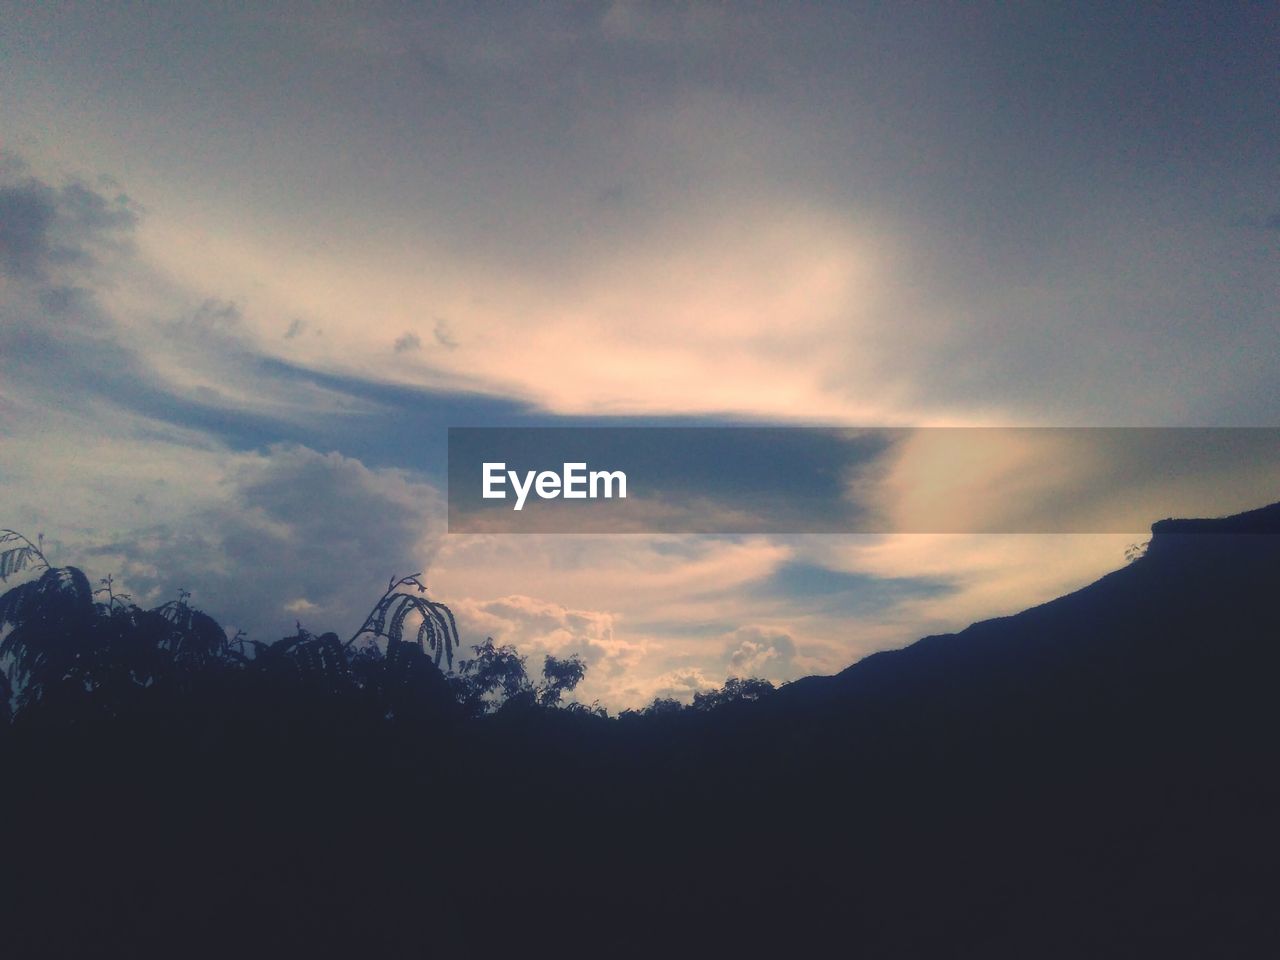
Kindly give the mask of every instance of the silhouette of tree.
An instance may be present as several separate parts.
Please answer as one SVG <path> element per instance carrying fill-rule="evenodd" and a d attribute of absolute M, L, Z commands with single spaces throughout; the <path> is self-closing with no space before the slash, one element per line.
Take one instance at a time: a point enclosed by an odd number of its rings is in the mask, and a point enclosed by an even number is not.
<path fill-rule="evenodd" d="M 641 712 L 645 716 L 653 716 L 676 715 L 686 710 L 685 705 L 675 698 L 657 698 Z"/>
<path fill-rule="evenodd" d="M 525 667 L 526 658 L 520 656 L 515 648 L 509 645 L 498 646 L 490 636 L 484 643 L 472 646 L 474 657 L 459 662 L 459 669 L 454 681 L 459 701 L 468 716 L 478 716 L 505 706 L 536 702 L 536 694 L 529 680 Z"/>
<path fill-rule="evenodd" d="M 692 705 L 693 709 L 703 711 L 715 709 L 734 702 L 759 700 L 774 692 L 774 686 L 770 681 L 758 678 L 741 679 L 734 677 L 727 680 L 722 688 L 695 694 Z"/>
<path fill-rule="evenodd" d="M 354 683 L 347 652 L 336 634 L 331 632 L 316 636 L 305 630 L 299 622 L 295 634 L 271 643 L 247 640 L 254 652 L 250 658 L 243 651 L 246 640 L 238 639 L 236 645 L 242 649 L 231 651 L 231 656 L 252 673 L 278 685 L 287 686 L 305 686 L 317 691 L 339 693 L 352 687 Z"/>
<path fill-rule="evenodd" d="M 184 590 L 177 599 L 152 610 L 143 610 L 107 588 L 107 601 L 99 604 L 85 574 L 75 567 L 48 568 L 36 579 L 17 585 L 0 597 L 0 629 L 11 628 L 0 643 L 0 657 L 11 664 L 10 680 L 17 686 L 20 710 L 38 705 L 73 712 L 92 700 L 98 709 L 116 712 L 143 690 L 162 689 L 169 693 L 190 692 L 196 682 L 230 667 L 226 634 L 213 618 L 192 607 Z"/>
<path fill-rule="evenodd" d="M 575 689 L 585 676 L 587 668 L 579 655 L 575 654 L 563 659 L 548 655 L 545 658 L 543 670 L 544 681 L 538 692 L 538 700 L 541 705 L 554 707 L 559 705 L 564 694 Z"/>
<path fill-rule="evenodd" d="M 92 590 L 85 575 L 76 568 L 46 568 L 39 578 L 16 586 L 0 597 L 0 628 L 8 626 L 12 628 L 0 643 L 0 656 L 11 663 L 11 679 L 20 686 L 20 702 L 36 701 L 59 685 L 85 683 L 100 663 L 104 638 L 97 628 Z"/>
<path fill-rule="evenodd" d="M 452 612 L 446 605 L 429 600 L 425 597 L 403 592 L 402 588 L 414 587 L 420 595 L 427 593 L 420 574 L 390 580 L 387 590 L 346 645 L 351 646 L 357 639 L 366 634 L 385 638 L 392 643 L 402 641 L 406 622 L 415 613 L 421 618 L 415 641 L 422 650 L 434 650 L 437 667 L 444 658 L 451 669 L 455 648 L 460 643 L 456 623 Z"/>
<path fill-rule="evenodd" d="M 191 592 L 181 589 L 177 598 L 148 611 L 139 607 L 106 576 L 94 590 L 79 568 L 51 568 L 39 545 L 13 531 L 1 531 L 0 567 L 6 580 L 25 572 L 43 572 L 0 595 L 0 658 L 13 666 L 2 690 L 6 720 L 14 685 L 20 714 L 37 708 L 49 723 L 91 710 L 115 714 L 129 709 L 142 698 L 186 696 L 233 679 L 223 696 L 248 695 L 302 702 L 298 698 L 338 698 L 384 719 L 438 717 L 451 711 L 475 717 L 503 708 L 558 707 L 586 673 L 581 657 L 545 657 L 542 684 L 531 684 L 518 651 L 489 639 L 447 679 L 440 669 L 442 660 L 451 668 L 459 631 L 449 606 L 426 598 L 420 574 L 392 580 L 357 632 L 344 643 L 333 633 L 312 634 L 299 623 L 294 634 L 267 644 L 240 633 L 231 639 L 213 618 L 190 605 Z M 573 704 L 573 712 L 603 714 L 603 707 Z M 356 642 L 362 637 L 385 640 L 385 644 Z"/>
<path fill-rule="evenodd" d="M 575 689 L 585 675 L 587 666 L 578 654 L 563 659 L 548 655 L 544 658 L 543 683 L 534 685 L 528 676 L 526 668 L 527 658 L 520 656 L 514 645 L 497 645 L 490 636 L 484 643 L 472 647 L 474 657 L 459 662 L 459 670 L 453 679 L 458 699 L 467 715 L 473 717 L 500 710 L 510 711 L 536 706 L 551 708 L 559 707 L 565 694 Z M 604 710 L 598 705 L 571 704 L 572 712 L 602 714 Z"/>

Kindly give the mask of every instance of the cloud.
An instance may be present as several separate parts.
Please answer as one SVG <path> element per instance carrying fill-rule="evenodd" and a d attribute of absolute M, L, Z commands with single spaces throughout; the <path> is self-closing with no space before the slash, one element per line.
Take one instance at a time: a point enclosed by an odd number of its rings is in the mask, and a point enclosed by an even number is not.
<path fill-rule="evenodd" d="M 32 185 L 0 187 L 0 267 L 10 277 L 29 278 L 42 276 L 50 255 L 49 229 L 53 221 L 55 205 L 49 193 Z"/>
<path fill-rule="evenodd" d="M 792 662 L 796 652 L 795 644 L 790 634 L 784 631 L 767 627 L 750 626 L 740 628 L 730 636 L 728 650 L 728 670 L 731 675 L 742 677 L 757 677 L 781 679 L 789 679 L 794 676 Z"/>
<path fill-rule="evenodd" d="M 991 428 L 903 431 L 874 469 L 859 471 L 849 485 L 850 499 L 872 506 L 887 531 L 931 533 L 1010 532 L 1144 532 L 1156 520 L 1169 516 L 1214 516 L 1232 514 L 1269 501 L 1276 495 L 1276 475 L 1280 468 L 1280 434 L 1274 429 L 1089 429 Z"/>
<path fill-rule="evenodd" d="M 350 376 L 505 396 L 562 413 L 694 413 L 859 424 L 1265 422 L 1274 418 L 1273 260 L 1249 231 L 1224 231 L 1224 182 L 1240 197 L 1267 197 L 1276 81 L 1259 16 L 1097 20 L 1082 13 L 985 9 L 974 14 L 758 9 L 731 15 L 710 4 L 538 5 L 509 16 L 454 3 L 423 8 L 394 4 L 326 11 L 208 12 L 201 44 L 172 44 L 165 17 L 119 13 L 121 31 L 138 38 L 139 72 L 197 76 L 213 61 L 238 80 L 124 89 L 122 78 L 98 75 L 28 21 L 9 40 L 14 61 L 37 56 L 56 83 L 39 85 L 12 71 L 31 105 L 4 118 L 72 163 L 111 163 L 117 171 L 144 170 L 149 216 L 138 237 L 150 260 L 182 284 L 244 303 L 251 327 L 277 358 Z M 75 136 L 33 126 L 68 90 L 86 91 L 101 122 Z M 1172 59 L 1225 46 L 1239 55 L 1196 63 L 1208 83 L 1172 82 L 1153 100 L 1151 79 Z M 464 336 L 419 330 L 425 350 L 409 363 L 387 363 L 388 348 L 426 316 L 446 316 Z M 279 337 L 299 315 L 324 328 L 326 337 Z M 281 51 L 276 71 L 253 57 L 249 37 Z M 185 146 L 212 128 L 197 156 Z"/>
<path fill-rule="evenodd" d="M 193 601 L 228 625 L 245 628 L 258 640 L 282 636 L 298 617 L 312 630 L 353 631 L 384 589 L 387 578 L 427 570 L 438 544 L 439 492 L 395 470 L 371 470 L 358 461 L 335 453 L 325 454 L 302 447 L 273 447 L 264 453 L 234 457 L 216 479 L 216 492 L 190 505 L 190 512 L 91 549 L 95 567 L 111 565 L 135 597 L 157 603 L 184 587 L 193 593 Z"/>
<path fill-rule="evenodd" d="M 758 585 L 792 554 L 789 547 L 761 538 L 558 536 L 500 536 L 451 534 L 444 539 L 432 577 L 441 597 L 454 607 L 464 632 L 480 638 L 489 634 L 532 655 L 580 653 L 591 667 L 580 694 L 586 700 L 598 699 L 613 709 L 646 703 L 673 683 L 668 674 L 693 669 L 704 679 L 700 689 L 721 684 L 729 672 L 730 647 L 758 641 L 760 659 L 770 658 L 764 646 L 774 641 L 774 676 L 789 671 L 813 669 L 815 657 L 784 657 L 785 643 L 767 622 L 770 616 L 790 617 L 759 595 Z M 744 621 L 761 625 L 736 635 Z M 502 590 L 508 585 L 522 591 L 515 595 Z M 839 651 L 831 662 L 842 663 Z"/>
<path fill-rule="evenodd" d="M 434 326 L 433 333 L 434 338 L 437 344 L 445 349 L 452 350 L 458 348 L 458 343 L 452 331 L 451 326 L 445 319 L 437 319 Z"/>
<path fill-rule="evenodd" d="M 613 689 L 642 664 L 646 647 L 644 643 L 615 636 L 616 615 L 608 611 L 572 609 L 556 603 L 522 595 L 510 595 L 490 600 L 459 599 L 453 606 L 465 644 L 477 642 L 483 637 L 491 637 L 500 644 L 513 644 L 529 659 L 529 673 L 536 676 L 541 669 L 543 656 L 552 655 L 557 657 L 580 656 L 589 667 L 587 678 L 574 695 L 585 701 L 601 699 L 614 704 Z"/>
<path fill-rule="evenodd" d="M 435 571 L 436 581 L 447 596 L 492 599 L 509 591 L 494 589 L 498 584 L 520 584 L 521 593 L 580 610 L 608 610 L 620 616 L 614 629 L 642 630 L 652 622 L 706 621 L 718 618 L 727 599 L 766 578 L 792 555 L 792 548 L 764 537 L 712 538 L 669 536 L 450 535 L 442 544 Z"/>
<path fill-rule="evenodd" d="M 243 312 L 236 303 L 216 298 L 205 298 L 189 316 L 178 320 L 179 324 L 198 331 L 225 335 L 237 333 L 243 321 Z"/>
<path fill-rule="evenodd" d="M 1275 415 L 1274 247 L 1256 231 L 1223 229 L 1238 212 L 1227 199 L 1272 197 L 1277 89 L 1271 28 L 1261 7 L 1217 18 L 998 7 L 923 15 L 905 5 L 871 13 L 854 5 L 724 11 L 713 4 L 538 4 L 499 14 L 480 4 L 389 4 L 315 10 L 117 9 L 92 22 L 35 5 L 0 38 L 8 93 L 0 107 L 5 137 L 68 169 L 110 168 L 149 213 L 101 181 L 32 176 L 10 163 L 0 182 L 0 413 L 5 419 L 3 494 L 16 523 L 39 522 L 76 550 L 96 542 L 132 543 L 142 589 L 169 590 L 168 565 L 238 618 L 262 617 L 268 634 L 291 616 L 338 617 L 318 591 L 344 589 L 338 579 L 284 576 L 293 566 L 343 569 L 342 550 L 290 548 L 324 539 L 269 488 L 275 470 L 290 490 L 347 488 L 356 519 L 407 511 L 406 529 L 372 541 L 347 533 L 365 554 L 345 568 L 353 584 L 386 565 L 428 557 L 433 518 L 413 511 L 423 479 L 391 467 L 430 468 L 441 425 L 482 416 L 665 414 L 841 424 L 1274 423 Z M 785 651 L 736 630 L 777 631 L 793 639 L 792 670 L 834 669 L 871 650 L 1048 597 L 1117 563 L 1124 547 L 1102 539 L 447 537 L 431 573 L 432 591 L 530 644 L 603 643 L 602 621 L 644 655 L 608 688 L 616 704 L 721 682 L 733 658 L 779 664 Z M 950 589 L 878 593 L 863 581 L 926 577 Z M 1045 466 L 1032 450 L 1004 460 L 1000 479 Z M 108 71 L 122 36 L 130 38 L 131 71 Z M 416 329 L 424 350 L 395 356 L 396 339 Z M 879 599 L 867 611 L 838 598 L 864 588 Z M 358 613 L 368 597 L 355 585 L 338 599 Z M 344 497 L 317 500 L 341 523 Z M 832 584 L 819 603 L 800 582 Z M 960 477 L 980 496 L 981 470 Z"/>
<path fill-rule="evenodd" d="M 0 272 L 12 279 L 44 283 L 64 281 L 92 268 L 102 256 L 126 244 L 139 219 L 129 198 L 122 194 L 109 199 L 76 179 L 55 187 L 33 177 L 27 176 L 0 183 Z"/>
<path fill-rule="evenodd" d="M 139 254 L 135 241 L 141 222 L 137 205 L 121 193 L 111 197 L 74 178 L 57 187 L 12 157 L 0 169 L 0 401 L 25 415 L 15 428 L 33 425 L 54 411 L 77 415 L 103 432 L 112 420 L 137 415 L 180 428 L 191 428 L 243 448 L 299 437 L 306 423 L 313 434 L 333 415 L 368 414 L 374 405 L 310 381 L 272 376 L 259 345 L 261 317 L 238 300 L 178 283 Z"/>
<path fill-rule="evenodd" d="M 422 345 L 421 339 L 416 333 L 410 332 L 405 332 L 396 339 L 393 345 L 393 349 L 395 353 L 399 354 L 421 350 Z"/>
<path fill-rule="evenodd" d="M 1135 534 L 902 534 L 838 538 L 823 543 L 819 537 L 810 543 L 811 557 L 828 567 L 884 578 L 927 578 L 946 584 L 948 589 L 903 595 L 896 604 L 878 610 L 871 625 L 850 624 L 847 648 L 867 653 L 889 646 L 900 646 L 925 634 L 958 630 L 977 620 L 1015 613 L 1081 587 L 1123 564 L 1125 548 L 1134 542 Z"/>
<path fill-rule="evenodd" d="M 655 699 L 675 699 L 685 703 L 691 702 L 695 694 L 715 689 L 722 685 L 722 681 L 708 675 L 699 667 L 682 667 L 662 674 L 645 687 L 643 695 L 638 697 L 632 706 L 641 706 L 651 702 Z"/>

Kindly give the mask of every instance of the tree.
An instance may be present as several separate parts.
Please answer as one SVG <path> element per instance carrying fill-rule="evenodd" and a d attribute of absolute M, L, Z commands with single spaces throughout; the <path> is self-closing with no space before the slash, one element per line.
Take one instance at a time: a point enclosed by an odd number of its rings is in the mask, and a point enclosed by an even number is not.
<path fill-rule="evenodd" d="M 544 659 L 542 684 L 534 685 L 528 677 L 525 658 L 512 645 L 497 645 L 491 636 L 482 644 L 473 646 L 474 657 L 461 661 L 454 681 L 459 700 L 468 716 L 478 716 L 486 713 L 538 706 L 549 708 L 559 707 L 564 694 L 575 689 L 585 675 L 587 666 L 577 653 L 564 659 L 548 655 Z M 575 712 L 598 712 L 598 708 L 571 705 Z"/>
<path fill-rule="evenodd" d="M 544 682 L 538 690 L 538 701 L 541 705 L 549 707 L 559 706 L 564 693 L 574 690 L 585 676 L 587 668 L 579 655 L 575 654 L 563 659 L 549 655 L 545 657 L 543 670 Z"/>
<path fill-rule="evenodd" d="M 424 651 L 429 648 L 434 651 L 436 666 L 445 658 L 448 667 L 452 670 L 454 650 L 460 644 L 454 613 L 445 605 L 401 590 L 413 586 L 419 594 L 426 594 L 426 587 L 419 574 L 390 580 L 387 590 L 371 611 L 360 628 L 346 643 L 349 648 L 361 635 L 384 637 L 391 643 L 402 641 L 406 622 L 414 613 L 421 618 L 415 642 Z"/>
<path fill-rule="evenodd" d="M 468 716 L 477 716 L 497 710 L 505 705 L 536 702 L 536 694 L 525 669 L 525 658 L 520 656 L 515 648 L 509 645 L 497 646 L 491 636 L 484 643 L 471 647 L 475 655 L 470 659 L 461 661 L 454 681 L 459 701 Z"/>
<path fill-rule="evenodd" d="M 146 611 L 112 592 L 110 581 L 104 581 L 107 601 L 99 604 L 85 574 L 76 567 L 56 568 L 42 561 L 42 575 L 12 588 L 0 597 L 0 629 L 11 628 L 0 643 L 0 656 L 10 663 L 10 680 L 16 685 L 20 711 L 38 706 L 72 715 L 89 706 L 116 713 L 143 691 L 159 689 L 169 693 L 190 692 L 194 684 L 228 667 L 226 632 L 209 616 L 190 606 L 186 590 L 175 600 Z"/>
<path fill-rule="evenodd" d="M 703 711 L 715 709 L 734 702 L 759 700 L 773 692 L 775 688 L 770 681 L 759 678 L 745 679 L 730 677 L 721 689 L 695 694 L 692 705 L 693 709 Z"/>
<path fill-rule="evenodd" d="M 0 595 L 0 657 L 12 667 L 0 688 L 3 719 L 9 719 L 11 693 L 16 692 L 20 715 L 38 710 L 47 721 L 68 720 L 90 711 L 118 715 L 144 701 L 176 696 L 189 697 L 198 690 L 263 712 L 259 717 L 304 716 L 310 707 L 331 714 L 337 702 L 379 720 L 416 718 L 424 722 L 460 712 L 472 717 L 505 709 L 561 707 L 564 697 L 580 683 L 587 669 L 580 656 L 544 658 L 541 683 L 532 684 L 517 649 L 487 639 L 451 673 L 458 632 L 454 615 L 447 605 L 428 599 L 420 574 L 392 580 L 356 633 L 344 643 L 335 633 L 312 634 L 299 623 L 294 634 L 271 643 L 248 639 L 241 631 L 232 640 L 215 620 L 190 604 L 191 593 L 183 588 L 176 599 L 149 610 L 142 609 L 107 576 L 95 591 L 80 569 L 51 567 L 38 543 L 6 529 L 0 535 L 0 581 L 25 573 L 39 574 Z M 570 704 L 573 713 L 604 714 L 602 707 Z M 449 678 L 439 669 L 443 660 L 451 670 Z"/>

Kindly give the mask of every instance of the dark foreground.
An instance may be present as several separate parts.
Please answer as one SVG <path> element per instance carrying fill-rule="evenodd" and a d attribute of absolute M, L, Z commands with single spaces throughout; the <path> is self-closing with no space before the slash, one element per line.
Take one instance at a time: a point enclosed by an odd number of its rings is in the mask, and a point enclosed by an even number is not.
<path fill-rule="evenodd" d="M 3 731 L 0 931 L 6 956 L 643 956 L 1064 957 L 1280 957 L 1280 777 L 1275 736 L 1280 726 L 1280 507 L 1207 528 L 1161 524 L 1146 556 L 1086 589 L 1043 606 L 866 660 L 835 677 L 800 681 L 760 700 L 732 702 L 714 710 L 609 719 L 526 704 L 468 720 L 423 687 L 420 707 L 387 719 L 346 694 L 324 689 L 197 685 L 180 696 L 135 697 L 126 708 L 58 723 L 36 711 Z"/>

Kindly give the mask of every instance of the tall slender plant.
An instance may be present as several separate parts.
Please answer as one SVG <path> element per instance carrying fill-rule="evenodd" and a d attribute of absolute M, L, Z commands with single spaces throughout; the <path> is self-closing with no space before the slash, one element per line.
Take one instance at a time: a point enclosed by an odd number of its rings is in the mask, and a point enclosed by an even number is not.
<path fill-rule="evenodd" d="M 363 635 L 385 637 L 391 646 L 404 642 L 405 624 L 416 613 L 421 619 L 414 641 L 425 653 L 428 649 L 434 652 L 434 662 L 438 667 L 443 658 L 452 670 L 454 651 L 460 642 L 454 615 L 447 605 L 425 598 L 426 588 L 420 573 L 398 579 L 392 578 L 385 593 L 375 605 L 361 626 L 344 645 L 348 648 Z M 406 588 L 416 588 L 417 594 L 404 592 Z"/>

